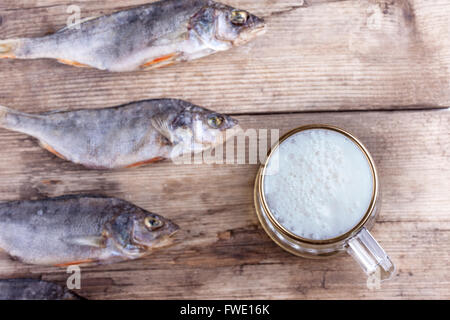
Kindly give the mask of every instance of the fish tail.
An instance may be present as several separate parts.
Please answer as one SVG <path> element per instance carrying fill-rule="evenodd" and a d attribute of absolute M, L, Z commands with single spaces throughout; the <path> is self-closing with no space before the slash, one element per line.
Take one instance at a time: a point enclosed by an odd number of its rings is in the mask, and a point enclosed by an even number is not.
<path fill-rule="evenodd" d="M 8 129 L 15 130 L 16 125 L 18 121 L 23 122 L 23 120 L 33 115 L 30 115 L 0 105 L 0 127 Z"/>
<path fill-rule="evenodd" d="M 7 125 L 7 117 L 8 113 L 9 113 L 14 110 L 8 108 L 0 105 L 0 127 L 6 127 Z"/>
<path fill-rule="evenodd" d="M 39 139 L 39 133 L 45 125 L 46 117 L 38 114 L 30 114 L 22 112 L 0 105 L 0 128 L 2 128 L 30 135 Z"/>
<path fill-rule="evenodd" d="M 23 41 L 23 39 L 9 39 L 7 40 L 0 40 L 0 59 L 3 58 L 8 58 L 13 59 L 17 58 L 17 50 L 20 46 Z"/>

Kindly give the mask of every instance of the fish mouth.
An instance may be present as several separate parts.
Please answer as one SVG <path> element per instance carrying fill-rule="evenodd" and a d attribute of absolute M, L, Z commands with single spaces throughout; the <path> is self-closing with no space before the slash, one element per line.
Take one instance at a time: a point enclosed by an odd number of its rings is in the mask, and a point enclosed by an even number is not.
<path fill-rule="evenodd" d="M 239 125 L 239 121 L 237 119 L 230 117 L 228 117 L 227 120 L 227 126 L 226 130 L 227 129 L 233 128 Z"/>
<path fill-rule="evenodd" d="M 174 237 L 180 230 L 181 229 L 177 226 L 175 230 L 167 236 L 170 238 Z"/>
<path fill-rule="evenodd" d="M 227 141 L 227 138 L 231 138 L 235 137 L 238 133 L 242 131 L 242 127 L 238 124 L 236 124 L 236 125 L 230 128 L 225 130 L 225 138 Z"/>
<path fill-rule="evenodd" d="M 233 43 L 233 45 L 237 46 L 248 43 L 249 42 L 255 38 L 266 33 L 267 29 L 266 24 L 262 22 L 261 23 L 244 31 L 242 31 L 240 35 Z"/>
<path fill-rule="evenodd" d="M 257 36 L 265 34 L 267 30 L 267 25 L 265 23 L 261 23 L 261 24 L 252 29 L 250 32 L 251 35 Z"/>
<path fill-rule="evenodd" d="M 149 243 L 143 244 L 145 243 L 136 243 L 135 245 L 139 246 L 141 248 L 143 252 L 147 252 L 148 253 L 154 250 L 164 248 L 171 246 L 175 244 L 175 237 L 172 237 L 180 230 L 176 230 L 171 233 L 163 236 L 153 242 L 149 244 Z M 138 254 L 139 257 L 142 254 Z"/>
<path fill-rule="evenodd" d="M 147 248 L 149 250 L 163 248 L 169 247 L 175 243 L 175 240 L 174 235 L 180 230 L 176 230 L 171 233 L 165 236 L 158 240 L 158 241 Z"/>
<path fill-rule="evenodd" d="M 167 234 L 162 237 L 154 245 L 151 245 L 151 248 L 157 248 L 166 247 L 172 245 L 175 241 L 174 236 L 180 231 L 180 227 L 177 225 L 173 223 L 171 223 L 170 229 L 169 229 Z"/>

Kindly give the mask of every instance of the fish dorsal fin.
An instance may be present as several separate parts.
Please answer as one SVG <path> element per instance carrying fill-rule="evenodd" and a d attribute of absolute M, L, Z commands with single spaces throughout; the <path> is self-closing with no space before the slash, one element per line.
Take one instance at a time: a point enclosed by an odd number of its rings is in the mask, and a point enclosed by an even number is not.
<path fill-rule="evenodd" d="M 73 29 L 82 24 L 88 21 L 98 18 L 98 16 L 94 16 L 90 17 L 84 18 L 80 20 L 76 23 L 72 24 L 69 26 L 64 27 L 57 31 L 56 33 L 60 33 L 65 31 L 68 30 Z"/>
<path fill-rule="evenodd" d="M 169 127 L 168 123 L 167 118 L 166 118 L 159 114 L 153 116 L 151 120 L 152 125 L 158 133 L 159 133 L 169 141 L 170 141 L 170 143 L 174 144 L 174 137 Z"/>
<path fill-rule="evenodd" d="M 106 237 L 102 236 L 81 236 L 79 237 L 73 237 L 66 239 L 66 242 L 76 245 L 93 247 L 100 248 L 105 248 L 106 246 Z"/>

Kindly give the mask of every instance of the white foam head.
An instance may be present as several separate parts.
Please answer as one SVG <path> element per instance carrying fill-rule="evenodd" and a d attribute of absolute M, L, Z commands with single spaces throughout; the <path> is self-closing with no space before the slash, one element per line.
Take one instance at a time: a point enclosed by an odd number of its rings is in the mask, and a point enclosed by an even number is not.
<path fill-rule="evenodd" d="M 275 174 L 265 175 L 263 188 L 266 202 L 275 219 L 285 228 L 300 237 L 315 240 L 323 240 L 335 238 L 349 231 L 360 222 L 369 208 L 373 194 L 373 175 L 369 161 L 365 155 L 355 142 L 343 134 L 333 130 L 325 129 L 309 129 L 297 133 L 287 138 L 274 152 L 278 153 L 278 157 L 270 158 L 266 170 Z M 270 166 L 279 166 L 276 170 Z"/>

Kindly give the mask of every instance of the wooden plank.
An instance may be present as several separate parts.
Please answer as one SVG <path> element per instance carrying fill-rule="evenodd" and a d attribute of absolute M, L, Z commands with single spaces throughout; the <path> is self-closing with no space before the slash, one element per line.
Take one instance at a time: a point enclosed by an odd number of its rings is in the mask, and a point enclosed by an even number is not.
<path fill-rule="evenodd" d="M 250 0 L 230 0 L 225 2 L 266 17 L 270 29 L 266 35 L 246 46 L 190 63 L 149 72 L 114 74 L 93 70 L 78 69 L 43 60 L 37 61 L 0 61 L 0 70 L 3 81 L 0 90 L 0 103 L 27 111 L 73 108 L 104 107 L 141 99 L 164 97 L 183 98 L 225 113 L 276 112 L 312 110 L 387 109 L 450 106 L 449 68 L 450 62 L 450 31 L 448 27 L 450 4 L 445 0 L 432 1 L 414 0 L 309 1 L 279 0 L 254 1 Z M 64 26 L 69 15 L 65 12 L 69 4 L 78 4 L 81 8 L 82 17 L 100 15 L 148 1 L 144 0 L 108 1 L 84 1 L 52 0 L 21 1 L 5 0 L 0 5 L 0 38 L 41 35 L 55 31 Z"/>
<path fill-rule="evenodd" d="M 177 165 L 167 162 L 136 169 L 103 172 L 89 171 L 59 159 L 38 147 L 35 141 L 20 134 L 0 130 L 0 200 L 30 199 L 72 193 L 101 193 L 124 198 L 150 210 L 160 213 L 177 222 L 184 229 L 178 236 L 177 245 L 160 251 L 145 259 L 106 266 L 83 268 L 81 294 L 93 299 L 140 299 L 191 298 L 196 299 L 223 298 L 360 299 L 450 299 L 450 218 L 448 214 L 450 207 L 448 192 L 450 188 L 450 111 L 429 111 L 309 113 L 272 115 L 250 115 L 238 117 L 244 128 L 278 128 L 283 133 L 297 126 L 312 123 L 329 123 L 348 129 L 361 139 L 372 153 L 379 169 L 383 193 L 382 210 L 373 232 L 398 267 L 398 274 L 393 281 L 383 284 L 381 290 L 371 291 L 366 288 L 364 275 L 350 257 L 345 255 L 325 261 L 301 259 L 284 252 L 269 239 L 259 225 L 253 209 L 252 192 L 257 165 Z M 65 270 L 22 265 L 3 254 L 0 258 L 0 277 L 36 277 L 64 283 L 67 276 Z"/>

